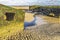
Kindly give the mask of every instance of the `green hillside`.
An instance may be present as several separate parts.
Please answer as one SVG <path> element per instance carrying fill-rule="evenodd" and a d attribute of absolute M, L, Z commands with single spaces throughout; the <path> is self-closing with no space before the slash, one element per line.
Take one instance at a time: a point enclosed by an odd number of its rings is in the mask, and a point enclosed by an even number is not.
<path fill-rule="evenodd" d="M 31 6 L 28 8 L 33 9 L 39 7 L 51 8 L 60 8 L 60 6 L 42 6 L 38 5 L 35 5 Z"/>
<path fill-rule="evenodd" d="M 0 40 L 6 40 L 7 36 L 12 36 L 10 35 L 17 33 L 15 32 L 22 31 L 24 28 L 24 14 L 26 13 L 21 10 L 15 9 L 11 7 L 3 5 L 0 4 Z M 14 18 L 13 16 L 14 14 Z M 13 18 L 13 19 L 12 20 L 12 18 Z"/>
<path fill-rule="evenodd" d="M 4 26 L 12 23 L 13 22 L 22 22 L 24 19 L 24 12 L 21 10 L 15 9 L 11 7 L 3 5 L 0 4 L 0 26 Z M 6 18 L 5 12 L 6 14 L 6 12 L 11 13 L 15 13 L 14 20 L 10 21 L 7 21 Z"/>

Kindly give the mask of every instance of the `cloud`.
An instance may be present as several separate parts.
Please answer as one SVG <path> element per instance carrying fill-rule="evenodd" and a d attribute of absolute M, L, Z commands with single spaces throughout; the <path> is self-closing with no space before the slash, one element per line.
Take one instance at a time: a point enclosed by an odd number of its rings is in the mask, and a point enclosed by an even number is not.
<path fill-rule="evenodd" d="M 60 0 L 45 0 L 43 1 L 39 1 L 38 4 L 41 5 L 45 6 L 46 5 L 59 5 L 60 7 Z"/>
<path fill-rule="evenodd" d="M 32 3 L 30 4 L 35 3 L 38 1 L 36 0 L 0 0 L 0 4 L 11 5 L 30 5 L 28 4 Z"/>
<path fill-rule="evenodd" d="M 0 4 L 11 5 L 60 5 L 60 0 L 0 0 Z"/>

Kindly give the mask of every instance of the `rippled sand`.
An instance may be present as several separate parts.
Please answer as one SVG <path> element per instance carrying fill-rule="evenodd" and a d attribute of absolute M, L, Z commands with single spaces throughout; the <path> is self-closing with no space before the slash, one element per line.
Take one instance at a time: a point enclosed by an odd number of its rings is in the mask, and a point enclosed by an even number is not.
<path fill-rule="evenodd" d="M 60 24 L 43 24 L 45 25 L 38 26 L 35 28 L 31 29 L 27 29 L 22 32 L 17 32 L 16 34 L 9 36 L 7 36 L 6 40 L 60 40 Z"/>

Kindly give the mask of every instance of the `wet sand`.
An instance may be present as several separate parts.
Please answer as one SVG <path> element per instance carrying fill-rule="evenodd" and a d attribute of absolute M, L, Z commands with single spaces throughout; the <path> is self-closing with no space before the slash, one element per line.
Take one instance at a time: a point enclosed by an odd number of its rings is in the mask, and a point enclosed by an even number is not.
<path fill-rule="evenodd" d="M 57 18 L 46 16 L 40 15 L 36 15 L 36 25 L 34 26 L 30 26 L 25 29 L 31 29 L 32 27 L 32 29 L 38 26 L 45 24 L 56 24 L 54 23 L 59 24 L 60 24 L 60 21 L 59 20 L 60 18 Z M 30 22 L 34 19 L 33 15 L 35 14 L 30 13 L 26 13 L 25 16 L 25 21 Z"/>

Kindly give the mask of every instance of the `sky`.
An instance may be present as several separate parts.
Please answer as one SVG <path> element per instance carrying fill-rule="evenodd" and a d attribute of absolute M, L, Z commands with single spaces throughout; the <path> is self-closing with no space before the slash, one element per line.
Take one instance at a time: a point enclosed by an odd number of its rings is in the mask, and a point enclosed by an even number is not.
<path fill-rule="evenodd" d="M 16 6 L 21 5 L 60 5 L 60 0 L 0 0 L 0 4 L 9 5 L 18 5 Z"/>

